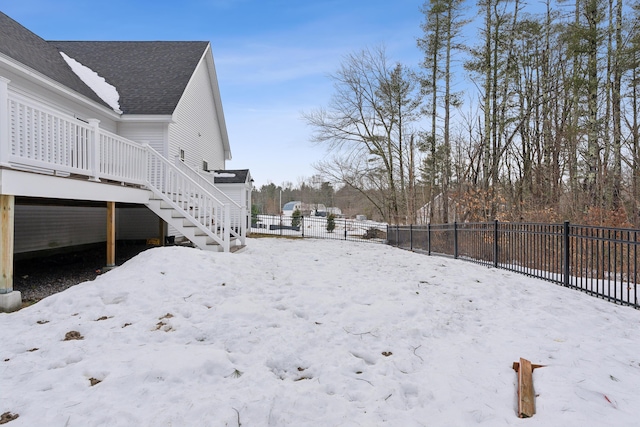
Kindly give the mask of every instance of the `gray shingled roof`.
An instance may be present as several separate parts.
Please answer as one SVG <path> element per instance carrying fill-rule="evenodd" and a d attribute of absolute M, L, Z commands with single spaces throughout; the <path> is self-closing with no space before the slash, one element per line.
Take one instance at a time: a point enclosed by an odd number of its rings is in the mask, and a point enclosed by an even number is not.
<path fill-rule="evenodd" d="M 0 11 L 0 52 L 18 62 L 83 95 L 106 106 L 107 104 L 98 97 L 70 68 L 56 49 L 44 40 Z"/>
<path fill-rule="evenodd" d="M 96 72 L 117 89 L 120 96 L 119 105 L 124 114 L 172 114 L 209 43 L 204 41 L 182 42 L 147 41 L 138 42 L 132 41 L 103 42 L 99 41 L 49 41 L 51 45 Z"/>
<path fill-rule="evenodd" d="M 235 176 L 214 176 L 214 184 L 227 184 L 242 183 L 246 183 L 249 176 L 249 172 L 248 168 L 243 170 L 215 170 L 214 172 L 218 174 L 229 175 L 233 174 Z"/>

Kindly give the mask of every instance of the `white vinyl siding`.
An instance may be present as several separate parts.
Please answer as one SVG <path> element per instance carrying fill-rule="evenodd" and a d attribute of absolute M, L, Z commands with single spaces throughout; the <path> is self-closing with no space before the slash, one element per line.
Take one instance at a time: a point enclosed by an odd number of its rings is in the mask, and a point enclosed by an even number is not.
<path fill-rule="evenodd" d="M 246 188 L 246 184 L 221 184 L 219 183 L 215 185 L 227 196 L 235 202 L 242 206 L 245 202 L 246 197 L 245 196 Z"/>
<path fill-rule="evenodd" d="M 46 250 L 106 241 L 106 208 L 94 207 L 60 206 L 47 206 L 15 205 L 15 240 L 14 253 L 21 253 L 35 251 Z"/>
<path fill-rule="evenodd" d="M 106 242 L 106 207 L 16 205 L 15 212 L 15 253 L 48 250 L 94 243 Z M 140 240 L 158 237 L 159 229 L 159 219 L 154 213 L 145 208 L 117 208 L 116 213 L 116 240 Z"/>
<path fill-rule="evenodd" d="M 173 115 L 174 123 L 169 125 L 169 153 L 171 157 L 176 156 L 181 148 L 185 153 L 185 163 L 199 170 L 203 167 L 203 160 L 207 162 L 210 170 L 225 169 L 225 157 L 220 127 L 213 97 L 213 90 L 207 67 L 207 61 L 201 61 L 185 91 Z"/>
<path fill-rule="evenodd" d="M 228 197 L 239 205 L 247 208 L 246 214 L 250 215 L 251 210 L 250 205 L 250 185 L 237 183 L 235 184 L 216 184 L 217 187 Z M 232 214 L 232 220 L 236 220 L 240 214 L 240 212 L 234 211 Z"/>
<path fill-rule="evenodd" d="M 166 157 L 167 155 L 168 127 L 168 123 L 156 123 L 134 122 L 123 122 L 118 125 L 118 135 L 139 143 L 147 143 L 153 148 L 161 154 Z"/>

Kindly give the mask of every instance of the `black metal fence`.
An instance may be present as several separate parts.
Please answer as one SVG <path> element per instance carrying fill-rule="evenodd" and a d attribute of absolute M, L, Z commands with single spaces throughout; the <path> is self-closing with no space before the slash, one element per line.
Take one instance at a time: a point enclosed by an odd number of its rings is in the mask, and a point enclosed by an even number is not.
<path fill-rule="evenodd" d="M 344 218 L 334 218 L 334 226 L 332 230 L 328 226 L 328 217 L 300 217 L 296 220 L 290 216 L 280 215 L 258 215 L 252 223 L 251 234 L 265 234 L 296 237 L 306 237 L 381 243 L 386 243 L 387 224 L 370 221 L 366 221 Z"/>
<path fill-rule="evenodd" d="M 502 223 L 495 221 L 491 223 L 462 223 L 416 226 L 388 226 L 387 239 L 389 244 L 412 251 L 443 255 L 505 269 L 550 281 L 620 304 L 640 309 L 637 292 L 640 275 L 640 264 L 638 257 L 640 242 L 640 230 L 573 225 L 568 222 L 561 224 L 515 223 Z"/>

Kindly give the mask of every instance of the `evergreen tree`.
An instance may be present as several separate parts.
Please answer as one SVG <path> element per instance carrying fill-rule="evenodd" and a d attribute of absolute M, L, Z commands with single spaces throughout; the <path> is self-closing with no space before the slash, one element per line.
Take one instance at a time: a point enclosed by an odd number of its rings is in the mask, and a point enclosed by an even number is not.
<path fill-rule="evenodd" d="M 259 222 L 258 215 L 259 211 L 259 207 L 255 204 L 252 204 L 251 209 L 251 221 L 252 227 L 257 227 L 257 223 Z"/>
<path fill-rule="evenodd" d="M 333 214 L 329 214 L 327 218 L 327 223 L 326 228 L 329 233 L 333 232 L 335 228 L 335 215 Z"/>
<path fill-rule="evenodd" d="M 421 83 L 424 94 L 430 94 L 430 99 L 427 114 L 431 120 L 430 130 L 426 138 L 429 153 L 425 160 L 424 169 L 425 181 L 429 184 L 428 191 L 428 199 L 433 203 L 436 185 L 439 184 L 443 197 L 443 213 L 442 220 L 447 223 L 448 215 L 448 200 L 449 186 L 451 179 L 451 151 L 450 132 L 451 108 L 460 107 L 460 95 L 451 92 L 451 81 L 452 51 L 461 49 L 457 40 L 464 25 L 468 22 L 461 17 L 465 4 L 464 0 L 429 0 L 424 3 L 422 10 L 425 16 L 425 20 L 421 26 L 425 37 L 418 40 L 418 46 L 424 53 L 424 59 L 421 65 L 425 72 Z M 439 118 L 443 129 L 441 139 L 438 134 Z M 436 182 L 436 177 L 440 177 L 440 183 Z M 439 104 L 442 104 L 442 111 L 439 110 Z"/>
<path fill-rule="evenodd" d="M 301 223 L 301 219 L 302 215 L 300 210 L 296 208 L 292 214 L 292 218 L 291 223 L 292 227 L 299 227 Z"/>

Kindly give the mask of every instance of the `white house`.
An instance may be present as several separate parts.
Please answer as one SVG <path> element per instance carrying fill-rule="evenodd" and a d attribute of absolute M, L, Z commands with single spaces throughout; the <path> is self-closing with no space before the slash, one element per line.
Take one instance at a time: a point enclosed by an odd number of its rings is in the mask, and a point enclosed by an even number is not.
<path fill-rule="evenodd" d="M 302 202 L 300 201 L 291 201 L 286 203 L 285 203 L 282 208 L 282 214 L 285 216 L 292 216 L 294 211 L 298 210 L 302 212 Z"/>
<path fill-rule="evenodd" d="M 15 309 L 20 303 L 20 293 L 13 290 L 13 256 L 19 254 L 103 242 L 107 243 L 107 266 L 115 265 L 115 240 L 159 237 L 163 242 L 166 235 L 181 235 L 202 249 L 231 251 L 235 247 L 244 245 L 250 212 L 252 180 L 248 170 L 225 171 L 225 162 L 231 158 L 231 154 L 210 42 L 79 42 L 45 41 L 0 11 L 0 207 L 2 212 L 0 235 L 0 312 Z M 215 175 L 226 178 L 219 185 Z"/>
<path fill-rule="evenodd" d="M 326 216 L 326 212 L 327 208 L 324 204 L 312 203 L 304 203 L 300 201 L 290 201 L 283 206 L 282 211 L 283 216 L 292 216 L 295 210 L 299 210 L 302 215 L 309 216 Z"/>
<path fill-rule="evenodd" d="M 426 225 L 430 223 L 432 217 L 434 218 L 435 222 L 439 224 L 445 222 L 452 223 L 459 220 L 458 209 L 459 209 L 458 205 L 454 199 L 448 196 L 448 208 L 447 221 L 444 221 L 444 201 L 443 194 L 440 193 L 433 198 L 433 202 L 428 202 L 417 211 L 416 216 L 416 225 Z"/>

